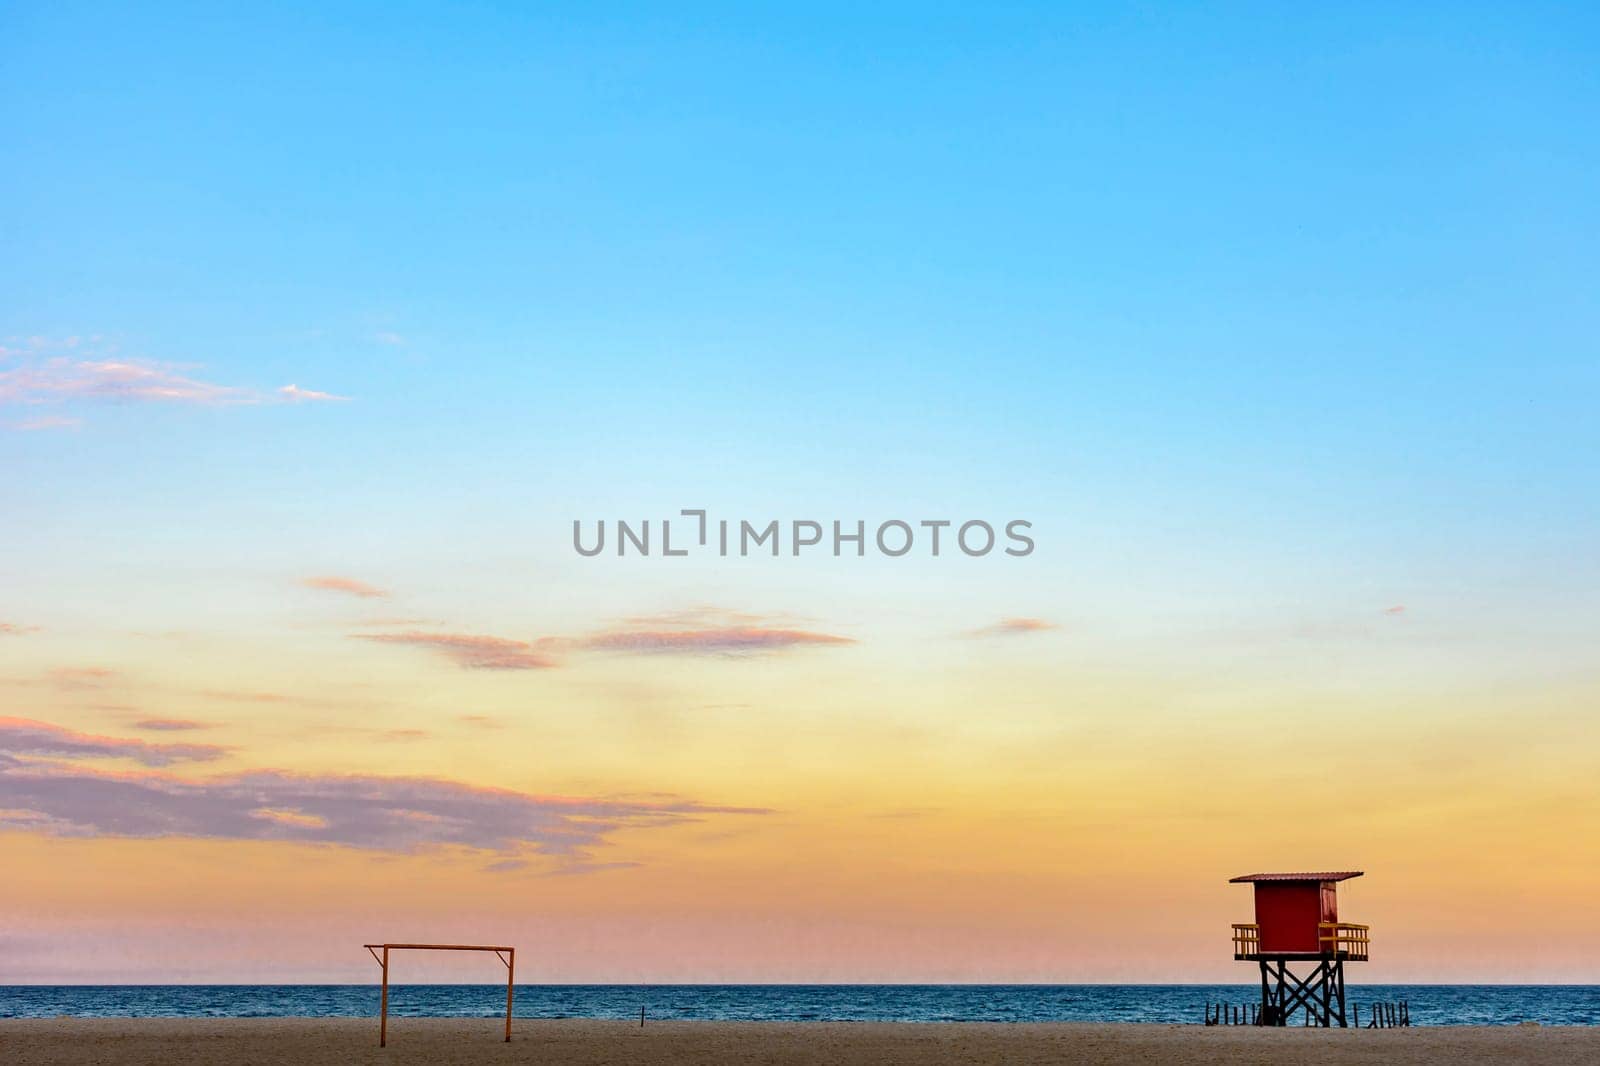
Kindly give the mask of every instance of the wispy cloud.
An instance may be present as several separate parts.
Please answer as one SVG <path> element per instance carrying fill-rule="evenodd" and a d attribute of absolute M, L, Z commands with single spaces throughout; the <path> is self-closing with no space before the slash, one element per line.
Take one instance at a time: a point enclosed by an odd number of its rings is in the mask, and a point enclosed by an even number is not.
<path fill-rule="evenodd" d="M 695 654 L 734 654 L 781 650 L 810 645 L 847 645 L 856 643 L 854 639 L 810 630 L 753 626 L 724 626 L 711 628 L 672 630 L 631 629 L 595 634 L 582 639 L 581 646 L 585 648 L 621 652 Z"/>
<path fill-rule="evenodd" d="M 35 626 L 30 626 L 4 622 L 0 622 L 0 636 L 19 636 L 39 631 L 39 627 Z"/>
<path fill-rule="evenodd" d="M 629 861 L 595 862 L 585 862 L 581 861 L 566 863 L 549 872 L 549 876 L 574 876 L 610 870 L 637 868 L 641 863 Z"/>
<path fill-rule="evenodd" d="M 75 758 L 101 758 L 128 759 L 146 766 L 159 767 L 187 761 L 210 761 L 224 756 L 230 749 L 218 745 L 159 743 L 132 738 L 120 738 L 83 733 L 50 723 L 14 717 L 2 717 L 0 721 L 0 756 L 17 755 Z"/>
<path fill-rule="evenodd" d="M 485 635 L 441 632 L 407 631 L 398 633 L 356 634 L 356 638 L 379 643 L 424 648 L 444 655 L 460 666 L 472 669 L 497 670 L 525 670 L 549 668 L 558 665 L 555 660 L 529 642 Z"/>
<path fill-rule="evenodd" d="M 791 624 L 805 620 L 797 616 L 780 613 L 760 613 L 736 610 L 710 605 L 698 605 L 690 607 L 624 617 L 617 621 L 620 626 L 645 628 L 692 629 L 764 624 L 783 622 Z"/>
<path fill-rule="evenodd" d="M 357 579 L 335 575 L 309 576 L 300 582 L 303 586 L 313 589 L 338 592 L 362 598 L 380 598 L 390 595 L 387 591 Z"/>
<path fill-rule="evenodd" d="M 50 670 L 47 675 L 48 681 L 56 687 L 65 690 L 99 689 L 120 676 L 117 671 L 102 667 L 62 667 Z"/>
<path fill-rule="evenodd" d="M 350 398 L 326 392 L 302 388 L 294 384 L 279 387 L 276 394 L 285 401 L 293 403 L 318 402 L 343 402 Z"/>
<path fill-rule="evenodd" d="M 612 865 L 591 863 L 588 852 L 621 831 L 675 826 L 721 815 L 762 816 L 768 809 L 711 805 L 679 798 L 645 800 L 549 795 L 475 786 L 442 778 L 292 773 L 270 769 L 188 780 L 163 771 L 113 772 L 37 756 L 76 758 L 100 754 L 105 746 L 125 751 L 151 747 L 141 741 L 87 738 L 51 724 L 0 720 L 0 824 L 56 834 L 146 838 L 171 837 L 323 843 L 383 852 L 408 852 L 430 847 L 453 846 L 500 853 L 511 863 L 529 852 L 562 858 L 579 871 Z M 65 736 L 88 748 L 69 750 Z"/>
<path fill-rule="evenodd" d="M 684 609 L 623 618 L 617 627 L 577 639 L 573 644 L 580 648 L 603 651 L 649 654 L 710 654 L 733 655 L 778 651 L 807 646 L 839 646 L 857 643 L 851 638 L 800 627 L 795 616 L 782 614 L 764 614 L 703 605 Z"/>
<path fill-rule="evenodd" d="M 271 391 L 214 382 L 198 376 L 192 367 L 123 355 L 102 339 L 69 337 L 59 341 L 32 337 L 24 347 L 7 347 L 1 353 L 13 365 L 0 371 L 0 405 L 38 406 L 91 402 L 166 404 L 221 407 L 342 400 L 339 396 L 290 384 Z M 14 429 L 29 430 L 72 428 L 82 422 L 74 416 L 43 415 L 8 424 Z"/>
<path fill-rule="evenodd" d="M 1394 617 L 1403 615 L 1407 609 L 1405 605 L 1393 605 L 1384 609 L 1382 613 L 1388 616 Z"/>
<path fill-rule="evenodd" d="M 658 655 L 754 655 L 809 646 L 842 646 L 857 643 L 853 638 L 789 626 L 760 624 L 767 616 L 722 612 L 710 615 L 710 608 L 695 608 L 689 611 L 624 619 L 616 628 L 576 637 L 545 637 L 530 641 L 496 636 L 415 629 L 394 633 L 360 633 L 352 636 L 367 641 L 428 649 L 447 656 L 459 666 L 475 669 L 519 670 L 553 668 L 562 665 L 564 654 L 589 652 Z M 665 628 L 661 619 L 692 624 L 686 628 Z"/>
<path fill-rule="evenodd" d="M 971 637 L 1017 636 L 1058 629 L 1058 625 L 1042 619 L 1027 617 L 1007 617 L 993 624 L 969 631 L 965 635 Z"/>
<path fill-rule="evenodd" d="M 213 728 L 215 724 L 186 719 L 168 718 L 145 718 L 132 723 L 133 728 L 147 731 L 170 732 L 200 730 Z"/>
<path fill-rule="evenodd" d="M 56 357 L 0 373 L 0 403 L 33 404 L 84 398 L 107 400 L 222 405 L 254 402 L 251 391 L 190 378 L 171 365 L 142 361 L 80 360 Z"/>
<path fill-rule="evenodd" d="M 199 694 L 209 699 L 251 703 L 288 703 L 294 701 L 288 696 L 280 693 L 242 690 L 227 690 L 210 689 L 201 690 Z"/>

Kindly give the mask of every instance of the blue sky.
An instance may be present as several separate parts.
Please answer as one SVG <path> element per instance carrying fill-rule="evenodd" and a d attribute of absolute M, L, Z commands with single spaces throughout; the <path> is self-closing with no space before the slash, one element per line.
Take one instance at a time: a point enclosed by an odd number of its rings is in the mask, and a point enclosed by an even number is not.
<path fill-rule="evenodd" d="M 665 511 L 700 501 L 750 512 L 895 514 L 923 507 L 1026 513 L 1051 526 L 1063 589 L 1126 552 L 1170 577 L 1210 566 L 1219 589 L 1253 572 L 1298 576 L 1313 552 L 1332 579 L 1489 567 L 1526 596 L 1593 584 L 1596 84 L 1594 17 L 1576 7 L 1353 8 L 1290 20 L 1271 7 L 1048 7 L 990 12 L 927 9 L 590 11 L 341 5 L 319 13 L 15 4 L 7 8 L 0 130 L 16 164 L 6 169 L 0 331 L 13 338 L 103 335 L 121 356 L 190 367 L 203 380 L 269 391 L 289 382 L 351 398 L 336 408 L 191 412 L 155 421 L 137 407 L 95 411 L 72 433 L 7 434 L 12 501 L 34 505 L 40 538 L 162 512 L 187 494 L 193 526 L 164 535 L 200 554 L 251 515 L 309 551 L 346 521 L 369 543 L 404 525 L 399 554 L 448 551 L 462 515 L 475 517 L 472 550 L 545 552 L 566 514 Z"/>

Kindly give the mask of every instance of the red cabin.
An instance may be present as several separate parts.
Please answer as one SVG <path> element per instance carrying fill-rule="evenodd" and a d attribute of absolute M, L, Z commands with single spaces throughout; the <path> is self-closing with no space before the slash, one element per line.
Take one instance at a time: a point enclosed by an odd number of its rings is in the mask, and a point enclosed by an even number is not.
<path fill-rule="evenodd" d="M 1316 957 L 1326 953 L 1346 952 L 1352 947 L 1341 934 L 1347 929 L 1360 929 L 1364 933 L 1364 927 L 1341 926 L 1338 917 L 1336 887 L 1338 882 L 1361 876 L 1363 871 L 1295 873 L 1257 873 L 1232 878 L 1229 883 L 1248 883 L 1254 886 L 1255 927 L 1236 926 L 1236 933 L 1245 929 L 1254 934 L 1241 944 L 1236 934 L 1236 956 L 1243 958 L 1267 955 Z"/>

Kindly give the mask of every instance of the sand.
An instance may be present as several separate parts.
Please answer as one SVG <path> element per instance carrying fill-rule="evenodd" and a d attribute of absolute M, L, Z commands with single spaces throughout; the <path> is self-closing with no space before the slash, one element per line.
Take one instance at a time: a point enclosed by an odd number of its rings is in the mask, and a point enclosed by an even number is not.
<path fill-rule="evenodd" d="M 565 1063 L 646 1066 L 658 1063 L 736 1064 L 1113 1063 L 1481 1063 L 1600 1063 L 1600 1028 L 1452 1027 L 1369 1030 L 1254 1029 L 1187 1025 L 1071 1024 L 652 1022 L 641 1029 L 637 1023 L 589 1020 L 516 1021 L 511 1044 L 504 1043 L 502 1020 L 391 1018 L 388 1049 L 378 1049 L 376 1019 L 60 1019 L 0 1021 L 0 1063 L 10 1066 L 37 1064 L 285 1064 L 320 1066 L 350 1063 L 419 1064 Z"/>

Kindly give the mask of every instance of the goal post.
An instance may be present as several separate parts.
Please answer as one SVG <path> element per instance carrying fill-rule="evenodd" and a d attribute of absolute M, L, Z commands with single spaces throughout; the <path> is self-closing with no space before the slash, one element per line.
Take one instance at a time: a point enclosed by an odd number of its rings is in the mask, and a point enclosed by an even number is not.
<path fill-rule="evenodd" d="M 514 991 L 514 970 L 515 948 L 507 946 L 446 944 L 401 943 L 363 944 L 381 968 L 382 974 L 380 1001 L 380 1047 L 386 1046 L 387 1015 L 389 975 L 389 954 L 393 950 L 477 951 L 494 953 L 506 967 L 507 973 L 505 1025 L 505 1042 L 510 1042 Z"/>

